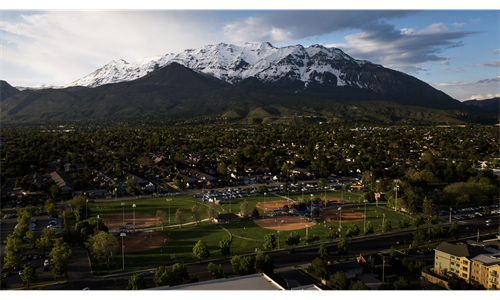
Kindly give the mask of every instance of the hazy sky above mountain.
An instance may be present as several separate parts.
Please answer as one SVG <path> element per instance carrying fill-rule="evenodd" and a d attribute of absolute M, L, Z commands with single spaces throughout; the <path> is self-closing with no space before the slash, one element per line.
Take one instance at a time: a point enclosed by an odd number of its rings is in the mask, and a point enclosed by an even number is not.
<path fill-rule="evenodd" d="M 368 10 L 329 10 L 282 10 L 278 7 L 268 7 L 265 2 L 256 2 L 254 7 L 267 7 L 273 10 L 216 10 L 229 7 L 225 5 L 205 7 L 207 3 L 192 6 L 201 10 L 185 10 L 185 6 L 174 10 L 146 9 L 142 7 L 130 7 L 126 10 L 115 10 L 97 5 L 85 1 L 85 7 L 75 7 L 71 10 L 57 10 L 57 4 L 52 7 L 46 3 L 44 9 L 30 10 L 17 8 L 38 8 L 37 2 L 23 6 L 19 4 L 11 9 L 0 11 L 1 78 L 14 86 L 59 85 L 67 84 L 92 72 L 113 60 L 121 59 L 132 62 L 144 57 L 174 53 L 211 44 L 225 43 L 242 45 L 246 42 L 269 42 L 276 47 L 300 44 L 304 46 L 319 44 L 340 48 L 353 58 L 362 59 L 410 74 L 426 82 L 459 100 L 487 98 L 500 95 L 499 87 L 500 79 L 499 10 L 393 10 L 390 5 L 373 7 L 360 3 L 359 8 L 368 8 Z M 372 10 L 375 8 L 389 8 L 384 10 Z"/>

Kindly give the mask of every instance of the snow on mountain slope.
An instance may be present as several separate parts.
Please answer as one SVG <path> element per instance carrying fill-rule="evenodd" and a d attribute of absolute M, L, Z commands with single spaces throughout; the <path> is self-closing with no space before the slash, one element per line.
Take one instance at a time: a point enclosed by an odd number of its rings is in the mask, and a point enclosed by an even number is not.
<path fill-rule="evenodd" d="M 196 49 L 189 49 L 177 54 L 169 54 L 144 58 L 133 63 L 129 63 L 123 60 L 115 60 L 90 74 L 67 85 L 64 87 L 77 86 L 95 87 L 106 84 L 132 80 L 140 78 L 172 62 L 176 62 L 196 71 L 211 75 L 217 78 L 233 84 L 250 77 L 255 77 L 264 82 L 274 82 L 283 79 L 299 80 L 307 84 L 312 81 L 326 83 L 324 74 L 329 73 L 337 77 L 336 86 L 345 86 L 345 85 L 368 88 L 367 84 L 353 78 L 359 78 L 362 66 L 370 62 L 359 60 L 355 60 L 337 48 L 327 48 L 321 45 L 315 45 L 304 47 L 300 45 L 277 48 L 267 43 L 247 43 L 243 46 L 239 46 L 221 43 L 217 45 L 209 45 Z M 346 72 L 355 72 L 358 76 L 346 76 Z M 330 79 L 328 84 L 333 84 Z"/>

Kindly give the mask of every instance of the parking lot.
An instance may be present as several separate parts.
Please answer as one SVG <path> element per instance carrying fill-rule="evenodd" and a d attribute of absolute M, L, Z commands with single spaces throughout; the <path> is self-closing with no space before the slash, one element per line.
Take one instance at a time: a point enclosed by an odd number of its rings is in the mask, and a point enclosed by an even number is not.
<path fill-rule="evenodd" d="M 22 265 L 14 270 L 6 270 L 2 263 L 1 274 L 4 280 L 10 285 L 22 285 L 22 281 L 18 273 L 23 269 L 25 265 L 32 265 L 36 266 L 38 277 L 37 282 L 49 281 L 53 280 L 53 276 L 48 270 L 44 270 L 44 261 L 49 258 L 47 256 L 48 252 L 41 253 L 43 251 L 36 249 L 32 249 L 28 243 L 24 241 L 23 246 L 24 251 Z M 4 242 L 6 240 L 7 236 L 13 233 L 17 222 L 17 215 L 15 215 L 15 211 L 4 211 L 4 218 L 1 219 L 0 242 L 0 251 L 3 261 L 5 246 L 6 246 Z M 31 223 L 34 224 L 31 230 L 35 232 L 39 238 L 43 233 L 43 229 L 49 227 L 49 223 L 53 224 L 57 226 L 56 231 L 61 232 L 61 222 L 59 218 L 57 218 L 51 223 L 50 220 L 51 216 L 46 214 L 44 215 L 36 215 L 32 220 L 36 219 L 36 221 Z M 50 252 L 50 249 L 46 250 Z"/>

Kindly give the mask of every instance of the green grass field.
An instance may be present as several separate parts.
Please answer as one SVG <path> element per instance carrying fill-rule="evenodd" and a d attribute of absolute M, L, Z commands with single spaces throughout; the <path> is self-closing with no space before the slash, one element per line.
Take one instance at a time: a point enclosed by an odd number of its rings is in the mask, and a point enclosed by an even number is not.
<path fill-rule="evenodd" d="M 246 219 L 238 222 L 219 224 L 211 224 L 202 221 L 198 226 L 186 225 L 181 228 L 160 230 L 158 231 L 170 237 L 171 241 L 166 245 L 153 250 L 125 254 L 125 268 L 137 270 L 152 268 L 162 265 L 171 265 L 177 262 L 194 262 L 192 255 L 192 248 L 200 240 L 207 244 L 210 252 L 210 259 L 221 258 L 219 246 L 219 241 L 229 238 L 232 233 L 231 255 L 240 255 L 254 253 L 255 248 L 263 248 L 264 236 L 270 233 L 277 235 L 277 231 L 260 227 L 250 220 Z M 123 201 L 88 204 L 94 215 L 104 215 L 121 214 L 123 210 L 121 203 L 125 203 L 125 213 L 132 213 L 132 204 L 137 204 L 134 212 L 155 215 L 158 209 L 163 210 L 168 213 L 168 203 L 163 196 L 159 198 L 136 199 Z M 405 215 L 386 208 L 382 203 L 378 206 L 372 205 L 366 205 L 367 223 L 370 222 L 374 225 L 375 233 L 380 233 L 384 213 L 386 218 L 392 221 L 393 232 L 397 232 L 397 222 Z M 207 218 L 207 205 L 189 196 L 181 196 L 171 197 L 170 208 L 172 225 L 176 224 L 174 219 L 176 208 L 184 209 L 187 223 L 191 221 L 191 207 L 195 204 L 202 206 L 201 213 L 202 219 Z M 234 199 L 217 206 L 220 212 L 228 212 L 231 204 L 231 213 L 239 213 L 241 204 L 246 198 L 252 211 L 257 203 L 264 201 L 264 197 L 247 197 Z M 110 263 L 109 273 L 104 260 L 91 259 L 93 271 L 102 274 L 121 272 L 122 268 L 121 252 Z M 317 234 L 321 238 L 319 242 L 327 242 L 326 235 L 329 230 L 326 225 L 337 231 L 340 224 L 331 222 L 321 222 L 307 229 L 309 235 Z M 280 249 L 289 248 L 284 242 L 291 231 L 282 231 L 280 235 Z M 365 213 L 365 208 L 363 204 L 356 204 L 343 208 Z M 344 199 L 353 201 L 359 199 L 359 194 L 353 193 L 344 193 Z M 354 222 L 360 229 L 360 237 L 363 237 L 364 220 Z M 326 197 L 341 197 L 341 192 L 327 192 Z M 266 197 L 266 201 L 284 200 L 283 198 L 272 195 Z M 295 230 L 303 239 L 306 235 L 306 229 Z M 302 193 L 289 194 L 291 198 L 302 198 Z M 342 236 L 346 233 L 348 223 L 343 223 Z M 171 254 L 178 256 L 176 260 L 171 260 Z M 303 241 L 298 245 L 305 245 Z"/>

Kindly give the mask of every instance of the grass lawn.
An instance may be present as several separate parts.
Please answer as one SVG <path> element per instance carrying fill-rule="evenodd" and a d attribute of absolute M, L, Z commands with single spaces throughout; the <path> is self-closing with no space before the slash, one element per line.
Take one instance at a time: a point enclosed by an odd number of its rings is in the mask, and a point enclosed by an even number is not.
<path fill-rule="evenodd" d="M 148 251 L 128 253 L 124 255 L 125 261 L 125 269 L 141 270 L 156 267 L 160 265 L 171 265 L 177 262 L 194 262 L 192 255 L 192 248 L 200 240 L 207 244 L 210 252 L 210 259 L 221 258 L 219 246 L 219 241 L 226 239 L 233 235 L 231 246 L 231 255 L 241 255 L 254 253 L 256 247 L 263 249 L 264 236 L 271 233 L 278 235 L 277 231 L 263 228 L 255 224 L 252 220 L 245 219 L 239 222 L 219 224 L 211 224 L 202 221 L 198 226 L 186 225 L 181 228 L 158 230 L 164 234 L 170 237 L 171 241 L 166 245 L 160 248 Z M 137 204 L 135 212 L 155 215 L 158 209 L 168 212 L 168 204 L 163 197 L 159 198 L 139 199 L 102 203 L 95 203 L 89 204 L 94 214 L 107 215 L 123 213 L 121 203 L 125 203 L 125 213 L 132 213 L 132 204 Z M 383 205 L 366 205 L 367 220 L 373 224 L 376 233 L 381 231 L 383 216 L 392 221 L 393 232 L 398 231 L 397 222 L 405 215 L 388 209 Z M 184 195 L 172 197 L 171 206 L 172 224 L 175 224 L 174 218 L 175 210 L 180 207 L 185 211 L 187 222 L 191 221 L 190 215 L 191 207 L 195 204 L 202 206 L 201 212 L 202 218 L 207 218 L 207 205 L 189 196 Z M 94 275 L 100 275 L 121 272 L 122 268 L 121 253 L 117 253 L 114 259 L 110 261 L 110 271 L 108 272 L 105 260 L 91 258 Z M 319 242 L 327 242 L 326 235 L 329 230 L 326 226 L 338 231 L 339 223 L 319 222 L 318 225 L 312 226 L 307 229 L 309 235 L 317 234 L 321 238 Z M 246 198 L 251 211 L 257 203 L 265 201 L 263 196 L 231 199 L 231 212 L 239 214 L 241 204 Z M 282 231 L 279 237 L 281 249 L 290 247 L 285 244 L 287 236 L 293 231 Z M 365 209 L 363 204 L 345 207 L 363 213 Z M 360 195 L 353 193 L 344 193 L 344 200 L 350 198 L 357 200 Z M 229 202 L 217 207 L 220 212 L 229 212 Z M 354 222 L 361 230 L 360 236 L 363 236 L 364 220 Z M 327 192 L 327 197 L 341 197 L 341 192 Z M 266 197 L 266 201 L 282 200 L 283 198 L 271 195 Z M 306 235 L 306 229 L 295 230 L 303 239 Z M 343 223 L 342 236 L 346 233 L 348 223 Z M 176 253 L 177 260 L 171 260 L 171 254 Z M 289 194 L 291 198 L 295 197 L 302 193 Z M 305 245 L 303 241 L 298 245 Z"/>

